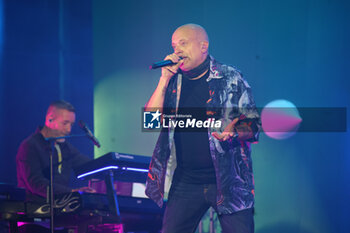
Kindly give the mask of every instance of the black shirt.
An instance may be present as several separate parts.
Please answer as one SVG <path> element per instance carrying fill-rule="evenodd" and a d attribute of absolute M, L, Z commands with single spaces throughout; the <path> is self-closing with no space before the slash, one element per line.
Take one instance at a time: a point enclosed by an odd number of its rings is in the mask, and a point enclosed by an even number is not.
<path fill-rule="evenodd" d="M 209 144 L 208 129 L 206 128 L 197 129 L 189 128 L 181 128 L 177 127 L 175 130 L 175 143 L 176 149 L 177 167 L 174 174 L 173 182 L 180 182 L 201 184 L 214 183 L 216 182 L 215 172 L 210 153 Z M 182 78 L 182 82 L 178 114 L 187 115 L 192 115 L 192 117 L 203 121 L 207 119 L 206 112 L 206 103 L 209 98 L 209 87 L 206 80 L 209 75 L 209 70 L 204 76 L 196 80 L 191 80 L 184 77 Z"/>

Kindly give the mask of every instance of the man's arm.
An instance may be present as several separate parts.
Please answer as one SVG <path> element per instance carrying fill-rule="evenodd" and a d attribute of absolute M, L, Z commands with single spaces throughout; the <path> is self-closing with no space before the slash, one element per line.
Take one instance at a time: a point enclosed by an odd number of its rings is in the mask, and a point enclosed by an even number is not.
<path fill-rule="evenodd" d="M 255 120 L 247 121 L 240 124 L 239 125 L 240 118 L 235 118 L 227 125 L 222 133 L 213 132 L 212 135 L 217 139 L 221 141 L 225 141 L 232 138 L 235 138 L 241 141 L 250 141 L 255 138 L 254 137 L 257 128 Z"/>
<path fill-rule="evenodd" d="M 173 54 L 168 55 L 164 60 L 171 60 L 175 63 L 177 63 L 176 65 L 163 67 L 162 70 L 162 74 L 159 81 L 157 86 L 151 97 L 145 106 L 145 111 L 154 111 L 154 109 L 159 108 L 162 112 L 161 108 L 163 108 L 166 91 L 167 88 L 170 80 L 177 72 L 179 67 L 182 63 L 177 55 L 173 53 Z"/>
<path fill-rule="evenodd" d="M 238 75 L 240 76 L 237 86 L 238 84 L 239 93 L 241 93 L 240 98 L 238 98 L 238 103 L 235 104 L 238 106 L 239 117 L 235 118 L 227 125 L 222 133 L 213 132 L 212 135 L 217 139 L 221 141 L 225 141 L 232 138 L 237 139 L 241 141 L 245 141 L 254 142 L 258 140 L 258 136 L 260 129 L 260 120 L 250 88 L 246 81 L 242 78 L 240 74 Z"/>
<path fill-rule="evenodd" d="M 91 159 L 85 155 L 81 154 L 78 149 L 75 148 L 75 147 L 68 143 L 67 145 L 69 149 L 70 153 L 70 157 L 72 158 L 72 167 L 75 172 L 76 167 L 77 168 L 92 160 L 93 159 Z M 92 193 L 96 193 L 96 190 L 90 187 L 81 187 L 79 188 L 75 188 L 70 191 L 75 192 L 83 192 Z"/>

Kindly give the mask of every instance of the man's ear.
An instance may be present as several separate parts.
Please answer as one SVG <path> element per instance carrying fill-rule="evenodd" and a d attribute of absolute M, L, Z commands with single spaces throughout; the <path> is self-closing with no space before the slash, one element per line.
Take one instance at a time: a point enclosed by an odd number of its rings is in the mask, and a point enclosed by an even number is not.
<path fill-rule="evenodd" d="M 202 41 L 201 44 L 201 52 L 204 53 L 208 52 L 209 43 L 206 41 Z"/>
<path fill-rule="evenodd" d="M 49 124 L 53 122 L 54 118 L 53 114 L 51 113 L 47 115 L 46 118 L 46 123 Z"/>

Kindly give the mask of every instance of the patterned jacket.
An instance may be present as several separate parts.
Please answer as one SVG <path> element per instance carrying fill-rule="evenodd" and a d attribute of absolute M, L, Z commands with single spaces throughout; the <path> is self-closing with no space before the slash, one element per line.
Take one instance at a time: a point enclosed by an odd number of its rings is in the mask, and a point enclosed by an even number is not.
<path fill-rule="evenodd" d="M 214 114 L 215 119 L 220 119 L 221 123 L 221 128 L 209 128 L 208 132 L 210 151 L 216 173 L 217 193 L 217 208 L 219 214 L 228 214 L 254 206 L 254 181 L 252 168 L 251 149 L 250 142 L 257 142 L 260 129 L 261 128 L 260 119 L 252 96 L 250 87 L 238 70 L 231 66 L 218 63 L 213 57 L 210 57 L 210 72 L 207 80 L 209 87 L 209 98 L 207 102 L 207 114 Z M 170 156 L 175 156 L 174 145 L 174 128 L 162 128 L 154 150 L 149 170 L 146 186 L 146 195 L 155 201 L 160 207 L 163 205 L 165 177 Z M 241 141 L 234 139 L 222 142 L 213 137 L 211 133 L 217 131 L 222 132 L 229 123 L 234 119 L 243 116 L 251 122 L 254 130 L 254 137 L 247 141 Z M 169 82 L 165 96 L 164 104 L 164 108 L 176 113 L 179 102 L 180 96 L 182 75 L 178 73 Z M 177 159 L 172 158 L 173 161 Z"/>

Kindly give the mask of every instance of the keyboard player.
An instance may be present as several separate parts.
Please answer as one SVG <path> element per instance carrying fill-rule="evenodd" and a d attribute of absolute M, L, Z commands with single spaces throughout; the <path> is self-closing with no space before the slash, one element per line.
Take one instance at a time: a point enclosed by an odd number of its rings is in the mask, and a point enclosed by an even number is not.
<path fill-rule="evenodd" d="M 49 184 L 49 165 L 50 143 L 44 139 L 50 137 L 57 137 L 66 136 L 70 134 L 72 126 L 75 121 L 75 108 L 69 103 L 62 100 L 51 102 L 47 111 L 44 126 L 37 129 L 35 133 L 31 135 L 22 142 L 18 150 L 16 158 L 18 186 L 25 189 L 27 201 L 41 202 L 46 200 L 47 192 Z M 60 139 L 55 142 L 55 150 L 53 154 L 54 190 L 55 194 L 78 191 L 94 193 L 94 189 L 87 187 L 82 187 L 77 189 L 73 189 L 69 186 L 71 178 L 71 174 L 75 168 L 90 160 L 89 158 L 83 155 L 74 147 L 64 139 Z"/>

